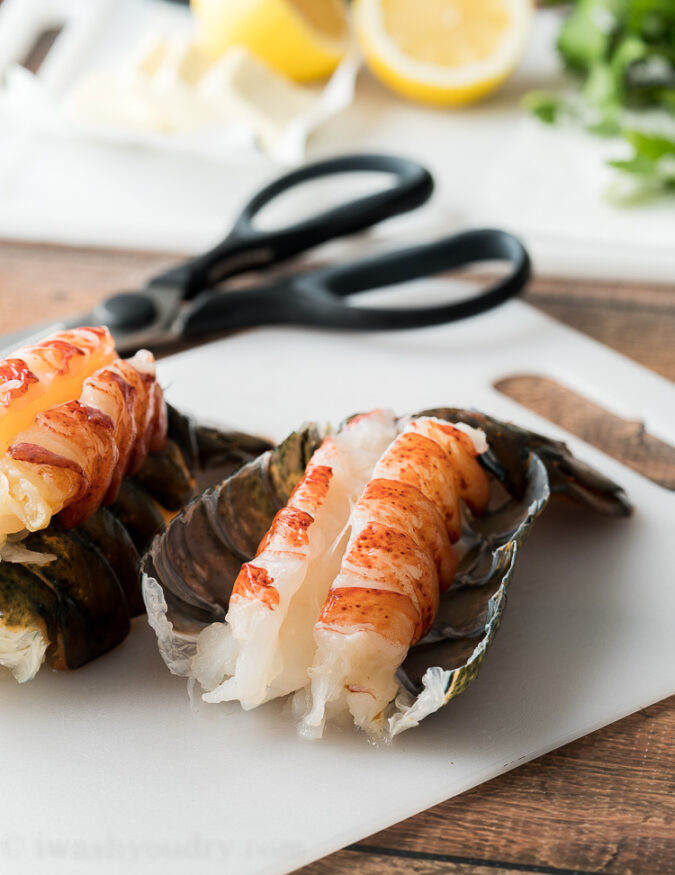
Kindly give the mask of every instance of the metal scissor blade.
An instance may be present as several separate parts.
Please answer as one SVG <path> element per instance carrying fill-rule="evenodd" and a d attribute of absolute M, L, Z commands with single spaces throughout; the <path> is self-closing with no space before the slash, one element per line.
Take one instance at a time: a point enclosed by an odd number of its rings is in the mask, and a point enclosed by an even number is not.
<path fill-rule="evenodd" d="M 57 321 L 45 322 L 38 325 L 33 325 L 19 331 L 0 336 L 0 358 L 8 357 L 13 352 L 19 348 L 26 345 L 39 342 L 52 333 L 82 326 L 96 324 L 93 311 L 86 314 Z"/>
<path fill-rule="evenodd" d="M 142 348 L 147 348 L 153 351 L 160 347 L 172 344 L 181 339 L 182 333 L 178 324 L 178 318 L 183 300 L 181 288 L 161 285 L 149 285 L 133 295 L 125 294 L 109 297 L 98 307 L 94 314 L 98 316 L 98 322 L 108 326 L 114 338 L 118 354 L 124 356 L 130 355 Z M 132 313 L 131 324 L 123 325 L 120 321 L 120 310 L 113 306 L 121 298 L 125 298 L 128 306 L 129 298 L 136 297 L 146 305 L 150 304 L 150 318 L 147 324 L 135 325 Z M 111 305 L 116 318 L 112 320 L 106 317 L 111 310 Z"/>
<path fill-rule="evenodd" d="M 180 328 L 175 325 L 182 300 L 180 290 L 171 287 L 149 286 L 136 293 L 153 303 L 154 315 L 149 324 L 141 327 L 119 327 L 114 324 L 109 307 L 119 296 L 113 295 L 101 302 L 95 309 L 75 316 L 31 326 L 17 332 L 0 336 L 0 358 L 6 357 L 21 346 L 38 342 L 53 333 L 85 326 L 107 325 L 114 339 L 118 354 L 122 356 L 130 355 L 143 347 L 152 349 L 174 343 L 181 338 Z"/>

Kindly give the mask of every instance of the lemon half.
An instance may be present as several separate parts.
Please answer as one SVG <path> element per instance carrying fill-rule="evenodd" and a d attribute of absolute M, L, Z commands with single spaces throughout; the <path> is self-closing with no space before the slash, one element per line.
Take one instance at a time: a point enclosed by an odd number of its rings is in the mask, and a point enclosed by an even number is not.
<path fill-rule="evenodd" d="M 346 6 L 343 0 L 191 0 L 191 5 L 196 16 L 200 46 L 210 59 L 216 59 L 234 45 L 243 46 L 275 70 L 297 81 L 305 82 L 325 77 L 332 73 L 346 53 L 349 34 Z"/>
<path fill-rule="evenodd" d="M 532 16 L 532 0 L 396 0 L 355 0 L 354 9 L 356 31 L 370 68 L 384 82 L 397 92 L 412 99 L 439 105 L 461 105 L 475 101 L 492 91 L 511 73 L 523 55 Z"/>

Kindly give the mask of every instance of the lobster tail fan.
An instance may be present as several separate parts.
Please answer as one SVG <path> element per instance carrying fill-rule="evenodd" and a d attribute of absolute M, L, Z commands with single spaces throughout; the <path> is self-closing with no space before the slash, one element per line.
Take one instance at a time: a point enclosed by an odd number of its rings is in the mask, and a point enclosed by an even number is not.
<path fill-rule="evenodd" d="M 623 489 L 614 482 L 572 455 L 566 444 L 484 415 L 476 411 L 453 408 L 439 408 L 425 411 L 418 415 L 435 416 L 453 423 L 464 422 L 484 431 L 491 449 L 481 457 L 481 462 L 502 484 L 515 499 L 521 499 L 527 486 L 525 474 L 530 454 L 536 455 L 543 463 L 547 471 L 551 493 L 563 495 L 583 506 L 605 515 L 619 517 L 629 516 L 633 509 Z"/>

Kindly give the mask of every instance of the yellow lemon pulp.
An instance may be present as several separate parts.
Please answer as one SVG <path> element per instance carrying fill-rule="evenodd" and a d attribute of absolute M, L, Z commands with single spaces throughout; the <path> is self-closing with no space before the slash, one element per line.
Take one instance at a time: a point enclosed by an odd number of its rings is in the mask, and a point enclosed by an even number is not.
<path fill-rule="evenodd" d="M 357 0 L 355 7 L 356 29 L 370 68 L 390 87 L 410 98 L 445 105 L 468 103 L 492 91 L 512 70 L 522 55 L 532 10 L 530 0 L 415 0 Z"/>
<path fill-rule="evenodd" d="M 214 60 L 234 45 L 242 45 L 274 69 L 297 81 L 306 82 L 330 75 L 344 56 L 348 41 L 348 30 L 346 9 L 343 0 L 192 0 L 192 7 L 197 19 L 200 45 L 207 56 Z"/>
<path fill-rule="evenodd" d="M 327 39 L 339 41 L 346 36 L 346 23 L 344 7 L 341 3 L 334 0 L 297 0 L 287 0 L 288 5 L 305 18 L 307 23 Z"/>
<path fill-rule="evenodd" d="M 381 6 L 384 28 L 405 55 L 419 61 L 448 68 L 457 67 L 489 57 L 494 51 L 502 35 L 507 28 L 511 19 L 504 0 L 466 0 L 462 2 L 443 0 L 424 0 L 419 4 L 424 14 L 411 16 L 409 0 L 382 0 Z"/>

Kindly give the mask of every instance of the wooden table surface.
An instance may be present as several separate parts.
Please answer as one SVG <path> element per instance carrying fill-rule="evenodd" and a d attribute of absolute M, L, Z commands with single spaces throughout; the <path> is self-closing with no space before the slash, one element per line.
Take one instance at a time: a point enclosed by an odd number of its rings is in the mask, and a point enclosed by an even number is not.
<path fill-rule="evenodd" d="M 471 873 L 489 875 L 518 872 L 563 875 L 586 873 L 673 875 L 675 865 L 675 697 L 648 708 L 302 869 L 302 875 L 400 873 Z M 147 277 L 173 260 L 166 255 L 0 243 L 0 333 L 6 333 L 33 322 L 85 310 L 108 292 L 136 288 Z M 607 284 L 539 278 L 532 283 L 526 297 L 532 305 L 675 381 L 675 288 Z"/>

